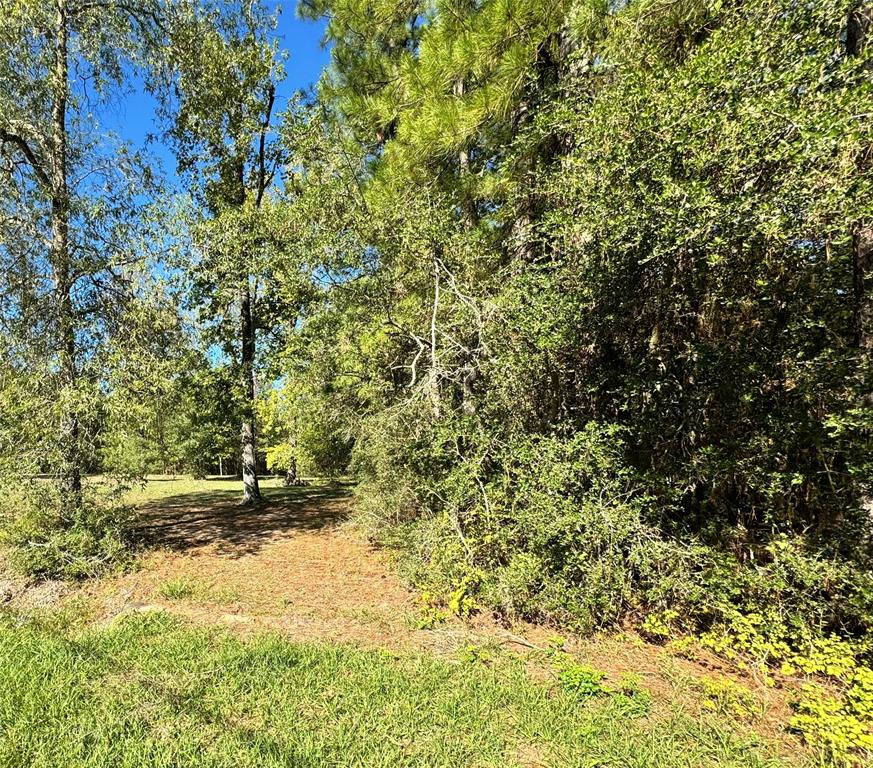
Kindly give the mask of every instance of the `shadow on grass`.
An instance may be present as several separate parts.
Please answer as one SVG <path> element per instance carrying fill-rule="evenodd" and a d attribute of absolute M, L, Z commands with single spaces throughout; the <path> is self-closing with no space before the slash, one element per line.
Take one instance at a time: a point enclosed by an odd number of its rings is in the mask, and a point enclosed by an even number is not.
<path fill-rule="evenodd" d="M 179 551 L 214 544 L 219 552 L 230 557 L 240 557 L 255 553 L 272 538 L 297 530 L 313 530 L 336 525 L 347 517 L 351 485 L 346 483 L 326 485 L 262 489 L 263 501 L 253 506 L 240 506 L 240 490 L 201 491 L 163 498 L 141 506 L 137 534 L 144 546 L 163 547 Z"/>

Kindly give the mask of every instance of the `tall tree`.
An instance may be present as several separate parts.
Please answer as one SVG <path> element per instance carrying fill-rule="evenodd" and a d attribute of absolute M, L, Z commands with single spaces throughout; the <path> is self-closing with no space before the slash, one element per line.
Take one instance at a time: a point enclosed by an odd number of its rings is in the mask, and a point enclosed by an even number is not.
<path fill-rule="evenodd" d="M 83 0 L 17 0 L 5 3 L 0 21 L 0 170 L 6 183 L 0 198 L 0 257 L 3 261 L 3 321 L 12 338 L 10 365 L 17 365 L 23 375 L 45 375 L 53 384 L 44 408 L 55 409 L 54 428 L 46 436 L 55 446 L 41 449 L 70 506 L 78 506 L 87 456 L 83 426 L 83 389 L 93 385 L 95 344 L 113 329 L 119 303 L 129 291 L 123 269 L 136 257 L 133 246 L 142 226 L 134 193 L 134 177 L 140 194 L 149 189 L 149 173 L 134 153 L 106 142 L 92 114 L 123 87 L 133 67 L 144 62 L 160 37 L 162 8 L 158 0 L 134 0 L 124 3 Z"/>
<path fill-rule="evenodd" d="M 552 440 L 572 476 L 573 452 L 601 427 L 621 448 L 621 459 L 638 477 L 651 522 L 667 536 L 695 536 L 721 547 L 740 543 L 756 556 L 775 532 L 794 534 L 805 528 L 814 545 L 866 557 L 864 500 L 873 482 L 870 445 L 871 242 L 870 3 L 856 0 L 721 2 L 717 0 L 640 0 L 633 3 L 439 0 L 424 6 L 387 0 L 306 0 L 303 13 L 327 16 L 334 62 L 320 89 L 357 141 L 344 205 L 330 205 L 330 217 L 343 223 L 343 240 L 323 224 L 326 270 L 343 250 L 357 269 L 339 274 L 320 321 L 335 334 L 331 348 L 355 432 L 363 503 L 401 520 L 417 509 L 433 519 L 467 562 L 501 566 L 570 510 L 546 504 L 526 520 L 519 478 Z M 547 554 L 560 569 L 586 536 L 577 529 L 565 536 L 569 548 Z M 475 545 L 507 534 L 520 536 L 499 556 Z M 332 177 L 321 185 L 324 200 L 337 188 Z M 580 499 L 559 491 L 572 507 Z"/>
<path fill-rule="evenodd" d="M 236 356 L 239 365 L 241 463 L 244 487 L 243 504 L 254 503 L 261 498 L 257 474 L 255 410 L 259 291 L 262 276 L 258 256 L 265 246 L 264 218 L 270 203 L 268 192 L 282 164 L 282 150 L 274 135 L 277 86 L 283 76 L 282 59 L 270 34 L 276 23 L 262 3 L 254 2 L 237 4 L 190 3 L 179 5 L 168 52 L 169 77 L 154 80 L 172 123 L 169 133 L 176 150 L 180 169 L 189 179 L 193 195 L 208 213 L 194 231 L 200 258 L 191 266 L 204 308 L 219 328 L 222 344 Z M 234 317 L 236 329 L 228 327 Z"/>

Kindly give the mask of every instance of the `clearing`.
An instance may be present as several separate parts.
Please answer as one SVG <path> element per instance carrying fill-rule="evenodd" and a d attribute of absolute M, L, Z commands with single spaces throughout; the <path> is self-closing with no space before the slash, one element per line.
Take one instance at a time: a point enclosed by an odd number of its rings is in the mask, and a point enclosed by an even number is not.
<path fill-rule="evenodd" d="M 371 547 L 348 521 L 350 487 L 339 484 L 282 489 L 276 481 L 264 482 L 265 504 L 241 509 L 237 482 L 154 479 L 136 496 L 145 546 L 134 570 L 70 587 L 52 583 L 6 588 L 11 608 L 0 615 L 0 766 L 555 766 L 774 766 L 807 764 L 808 757 L 781 725 L 786 719 L 785 695 L 753 679 L 730 678 L 714 659 L 692 662 L 626 633 L 604 634 L 591 640 L 567 639 L 565 647 L 577 661 L 566 671 L 567 656 L 548 649 L 550 632 L 538 626 L 503 627 L 487 616 L 425 623 L 415 594 L 401 582 L 387 554 Z M 601 682 L 591 666 L 607 674 Z"/>

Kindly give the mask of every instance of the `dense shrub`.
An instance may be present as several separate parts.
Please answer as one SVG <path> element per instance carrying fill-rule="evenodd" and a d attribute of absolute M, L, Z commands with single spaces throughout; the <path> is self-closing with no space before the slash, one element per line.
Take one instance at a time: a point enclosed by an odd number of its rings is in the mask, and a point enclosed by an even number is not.
<path fill-rule="evenodd" d="M 873 575 L 855 562 L 827 555 L 800 536 L 778 535 L 740 551 L 708 544 L 693 535 L 679 536 L 659 528 L 660 509 L 644 491 L 646 481 L 625 462 L 627 429 L 590 424 L 569 438 L 525 436 L 505 445 L 499 453 L 474 459 L 475 447 L 468 443 L 471 460 L 446 474 L 439 473 L 439 433 L 424 435 L 416 448 L 401 443 L 399 436 L 359 454 L 358 469 L 367 473 L 358 490 L 362 524 L 380 541 L 405 547 L 419 565 L 413 576 L 430 590 L 448 596 L 465 577 L 481 603 L 506 616 L 551 621 L 587 629 L 612 623 L 631 613 L 669 612 L 672 625 L 695 633 L 733 624 L 739 616 L 760 616 L 774 641 L 799 645 L 833 632 L 848 637 L 861 637 L 873 630 Z M 490 477 L 470 471 L 473 466 L 488 470 Z"/>
<path fill-rule="evenodd" d="M 130 553 L 132 510 L 115 495 L 104 490 L 86 489 L 78 503 L 71 503 L 52 482 L 31 481 L 4 488 L 2 507 L 0 511 L 0 543 L 11 566 L 22 574 L 50 578 L 81 578 L 95 575 L 124 561 Z"/>

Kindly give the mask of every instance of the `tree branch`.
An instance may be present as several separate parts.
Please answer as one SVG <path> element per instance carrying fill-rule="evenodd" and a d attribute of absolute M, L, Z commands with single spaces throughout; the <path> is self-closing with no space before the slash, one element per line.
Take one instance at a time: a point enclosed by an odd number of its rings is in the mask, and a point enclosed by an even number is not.
<path fill-rule="evenodd" d="M 49 177 L 44 169 L 42 164 L 25 139 L 21 136 L 10 132 L 3 128 L 0 128 L 0 146 L 4 145 L 8 143 L 17 146 L 28 162 L 41 184 L 49 191 L 51 187 L 51 183 Z"/>
<path fill-rule="evenodd" d="M 266 134 L 270 126 L 272 110 L 275 102 L 276 91 L 274 82 L 270 82 L 268 87 L 267 100 L 264 119 L 261 124 L 259 143 L 258 161 L 259 165 L 258 170 L 258 186 L 256 200 L 256 207 L 260 207 L 268 181 L 267 182 L 266 159 Z M 272 174 L 270 180 L 272 180 Z"/>

